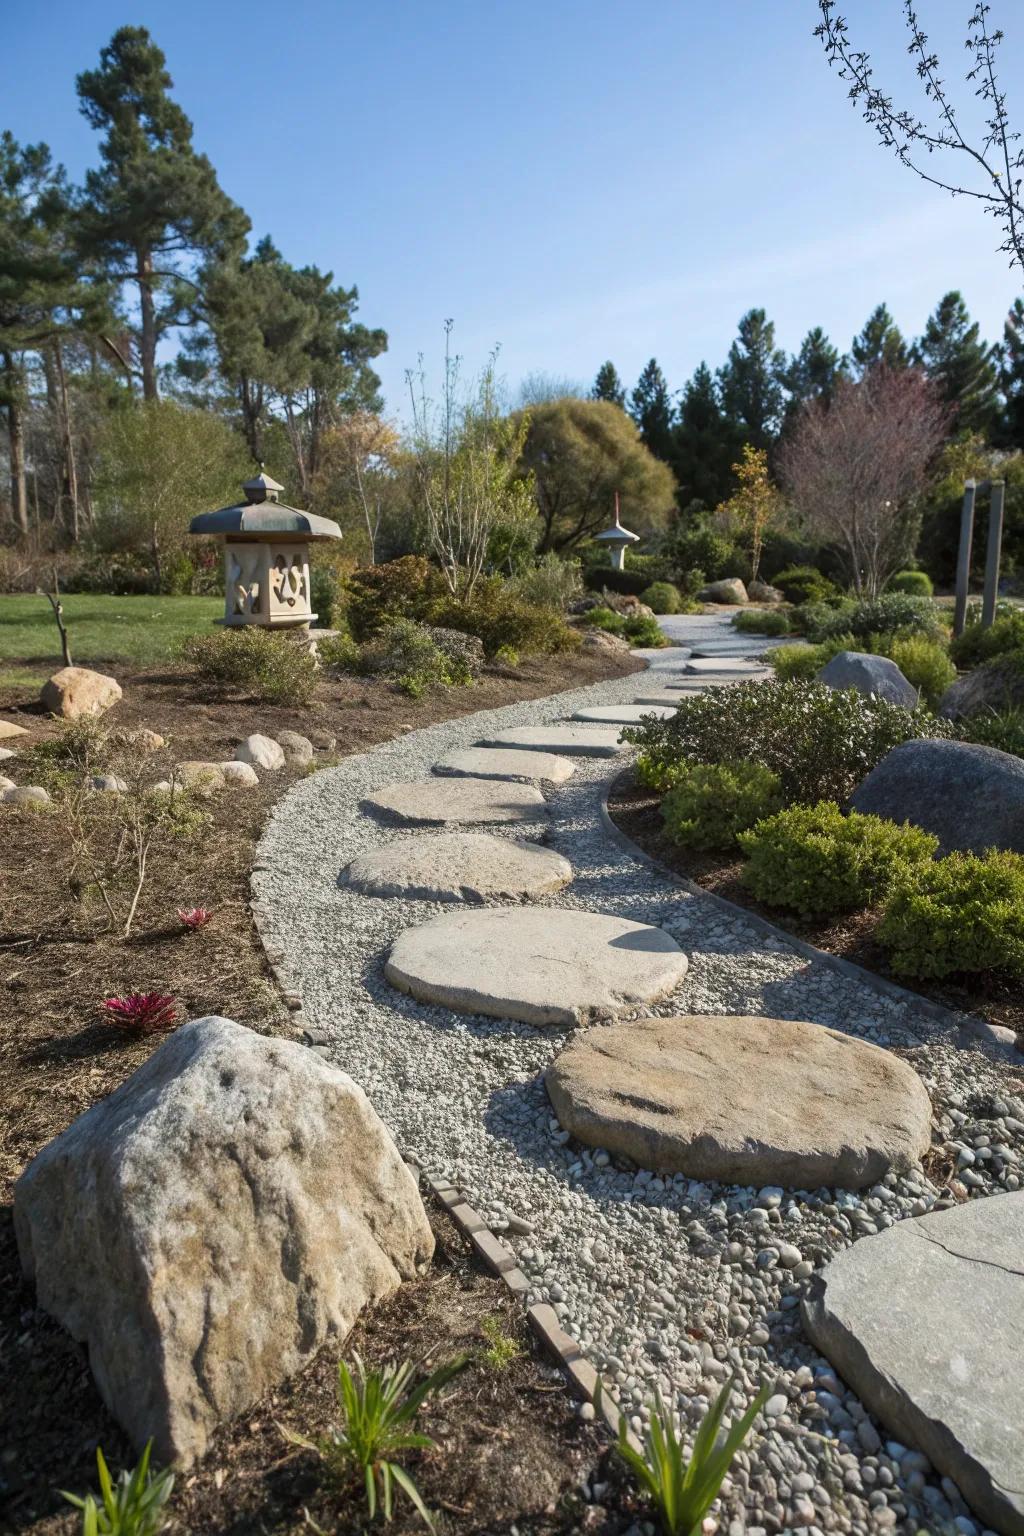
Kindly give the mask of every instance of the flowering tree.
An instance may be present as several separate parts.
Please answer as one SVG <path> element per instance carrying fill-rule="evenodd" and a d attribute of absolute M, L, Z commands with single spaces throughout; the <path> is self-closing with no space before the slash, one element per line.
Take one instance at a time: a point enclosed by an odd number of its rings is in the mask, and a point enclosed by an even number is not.
<path fill-rule="evenodd" d="M 891 371 L 883 366 L 871 370 L 860 383 L 841 378 L 830 404 L 813 400 L 804 407 L 792 437 L 781 453 L 782 480 L 810 532 L 838 550 L 854 590 L 861 596 L 876 597 L 888 578 L 913 555 L 920 527 L 921 498 L 948 425 L 948 411 L 923 373 L 916 369 Z"/>
<path fill-rule="evenodd" d="M 757 580 L 764 537 L 768 529 L 779 520 L 784 510 L 784 501 L 769 475 L 767 451 L 747 444 L 742 449 L 741 461 L 731 466 L 738 482 L 735 493 L 715 510 L 729 526 L 739 530 L 749 541 L 751 562 L 751 582 Z"/>

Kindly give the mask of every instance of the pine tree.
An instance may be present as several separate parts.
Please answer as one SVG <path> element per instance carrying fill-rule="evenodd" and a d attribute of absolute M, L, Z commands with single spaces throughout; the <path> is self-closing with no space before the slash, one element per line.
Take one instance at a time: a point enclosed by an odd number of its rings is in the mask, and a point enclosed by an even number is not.
<path fill-rule="evenodd" d="M 986 433 L 991 430 L 999 408 L 997 350 L 980 339 L 978 322 L 972 322 L 961 294 L 954 289 L 943 297 L 930 317 L 916 349 L 916 355 L 944 401 L 955 412 L 954 425 L 959 430 Z"/>
<path fill-rule="evenodd" d="M 713 507 L 728 495 L 732 480 L 731 466 L 737 451 L 736 439 L 723 414 L 714 377 L 703 361 L 683 390 L 673 435 L 671 462 L 679 487 L 679 505 L 684 506 L 695 499 Z"/>
<path fill-rule="evenodd" d="M 79 75 L 77 85 L 82 111 L 90 125 L 105 135 L 100 148 L 101 167 L 87 172 L 81 218 L 84 251 L 100 260 L 120 284 L 136 284 L 140 311 L 139 354 L 145 399 L 157 399 L 156 353 L 160 337 L 186 318 L 197 291 L 186 268 L 188 258 L 210 259 L 240 250 L 249 226 L 247 216 L 222 192 L 210 161 L 192 148 L 192 123 L 167 93 L 173 83 L 165 67 L 165 58 L 144 27 L 121 27 L 101 52 L 99 68 Z"/>
<path fill-rule="evenodd" d="M 786 366 L 785 354 L 775 346 L 774 324 L 767 320 L 764 309 L 752 309 L 740 319 L 738 338 L 732 343 L 726 363 L 719 371 L 720 398 L 726 419 L 741 441 L 758 448 L 768 448 L 778 434 L 784 405 L 783 378 Z"/>
<path fill-rule="evenodd" d="M 806 335 L 798 353 L 793 356 L 784 374 L 785 387 L 790 396 L 785 413 L 785 428 L 790 427 L 804 404 L 812 400 L 830 400 L 846 363 L 820 327 L 815 327 Z"/>
<path fill-rule="evenodd" d="M 606 361 L 599 369 L 591 393 L 591 399 L 608 401 L 624 409 L 626 402 L 626 392 L 612 361 Z"/>
<path fill-rule="evenodd" d="M 1004 339 L 1001 351 L 1000 386 L 1005 402 L 998 430 L 998 446 L 1024 450 L 1024 300 L 1018 297 L 1014 302 L 1004 323 Z"/>
<path fill-rule="evenodd" d="M 630 398 L 629 411 L 636 423 L 645 446 L 659 459 L 668 463 L 672 450 L 673 407 L 664 375 L 656 360 L 652 357 L 643 370 Z"/>
<path fill-rule="evenodd" d="M 858 376 L 863 377 L 872 367 L 882 364 L 893 370 L 905 368 L 910 364 L 910 354 L 906 343 L 886 306 L 883 302 L 874 310 L 860 333 L 852 342 L 850 356 Z"/>

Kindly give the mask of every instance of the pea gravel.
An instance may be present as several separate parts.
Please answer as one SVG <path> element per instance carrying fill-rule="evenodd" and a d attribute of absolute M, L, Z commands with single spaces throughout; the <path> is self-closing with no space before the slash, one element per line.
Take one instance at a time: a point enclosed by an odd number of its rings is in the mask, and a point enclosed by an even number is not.
<path fill-rule="evenodd" d="M 1024 1106 L 1006 1085 L 1007 1069 L 981 1052 L 957 1047 L 956 1027 L 797 953 L 782 934 L 767 935 L 623 852 L 600 826 L 600 801 L 624 761 L 578 757 L 572 780 L 543 790 L 551 808 L 550 827 L 487 830 L 541 840 L 571 861 L 576 878 L 542 904 L 611 913 L 664 927 L 690 956 L 689 972 L 676 992 L 648 1011 L 760 1014 L 818 1021 L 905 1053 L 933 1096 L 941 1173 L 894 1177 L 860 1193 L 741 1188 L 665 1178 L 571 1143 L 552 1114 L 541 1076 L 569 1032 L 453 1013 L 417 1003 L 391 988 L 382 971 L 391 944 L 403 929 L 451 909 L 440 903 L 364 896 L 338 881 L 350 859 L 410 834 L 382 824 L 359 808 L 364 796 L 393 782 L 428 778 L 434 762 L 503 728 L 565 721 L 581 707 L 630 702 L 677 673 L 686 651 L 651 652 L 652 671 L 418 730 L 302 781 L 277 805 L 259 850 L 252 885 L 264 910 L 265 940 L 284 951 L 315 1047 L 363 1085 L 405 1154 L 458 1185 L 515 1252 L 532 1285 L 530 1301 L 548 1300 L 610 1384 L 633 1427 L 640 1430 L 655 1390 L 675 1408 L 689 1436 L 726 1377 L 737 1371 L 745 1394 L 766 1378 L 775 1386 L 760 1428 L 737 1458 L 722 1494 L 719 1525 L 729 1533 L 917 1530 L 980 1533 L 952 1482 L 939 1478 L 920 1453 L 891 1441 L 807 1342 L 799 1319 L 799 1298 L 811 1274 L 837 1249 L 936 1205 L 953 1168 L 970 1199 L 1020 1187 Z M 711 647 L 727 621 L 717 616 L 665 623 L 678 644 Z"/>

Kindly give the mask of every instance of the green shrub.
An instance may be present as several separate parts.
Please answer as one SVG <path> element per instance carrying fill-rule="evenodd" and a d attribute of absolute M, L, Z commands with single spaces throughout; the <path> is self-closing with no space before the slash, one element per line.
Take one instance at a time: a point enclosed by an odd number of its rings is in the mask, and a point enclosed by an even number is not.
<path fill-rule="evenodd" d="M 357 673 L 361 670 L 360 658 L 361 649 L 358 643 L 347 633 L 341 632 L 317 637 L 317 658 L 324 671 L 330 673 L 334 672 Z"/>
<path fill-rule="evenodd" d="M 969 624 L 961 635 L 950 642 L 950 654 L 953 661 L 960 670 L 968 670 L 1001 655 L 1024 648 L 1024 609 L 997 619 L 988 628 L 983 628 L 980 623 Z"/>
<path fill-rule="evenodd" d="M 1024 857 L 1016 853 L 991 851 L 982 856 L 953 853 L 901 882 L 889 897 L 876 934 L 888 951 L 893 972 L 914 977 L 942 977 L 956 972 L 997 972 L 1024 979 Z"/>
<path fill-rule="evenodd" d="M 895 636 L 881 652 L 892 659 L 929 705 L 934 706 L 956 676 L 956 670 L 946 650 L 941 644 L 922 635 Z"/>
<path fill-rule="evenodd" d="M 622 635 L 625 630 L 625 618 L 610 608 L 604 607 L 597 607 L 587 611 L 584 617 L 584 622 L 588 625 L 613 634 Z"/>
<path fill-rule="evenodd" d="M 848 600 L 834 608 L 815 603 L 808 604 L 799 610 L 801 627 L 811 641 L 817 643 L 841 634 L 849 634 L 861 642 L 874 635 L 921 634 L 933 639 L 940 639 L 944 633 L 939 608 L 931 600 L 899 592 L 884 594 L 876 599 Z"/>
<path fill-rule="evenodd" d="M 139 1462 L 132 1471 L 122 1470 L 115 1484 L 112 1480 L 101 1448 L 97 1447 L 96 1455 L 100 1492 L 99 1500 L 91 1493 L 81 1497 L 64 1492 L 61 1496 L 82 1512 L 81 1536 L 155 1536 L 166 1527 L 165 1508 L 173 1491 L 174 1477 L 172 1468 L 156 1473 L 150 1473 L 151 1439 L 146 1445 Z"/>
<path fill-rule="evenodd" d="M 539 559 L 532 568 L 517 575 L 509 581 L 508 586 L 513 595 L 528 603 L 564 614 L 570 605 L 583 592 L 583 583 L 579 561 L 562 559 L 553 551 L 549 551 Z"/>
<path fill-rule="evenodd" d="M 866 775 L 895 745 L 924 736 L 951 736 L 952 727 L 920 710 L 909 711 L 879 698 L 867 698 L 852 691 L 835 691 L 822 685 L 769 680 L 716 689 L 684 698 L 672 717 L 627 728 L 623 735 L 650 757 L 652 771 L 669 774 L 679 764 L 690 761 L 711 764 L 747 759 L 760 763 L 779 776 L 786 803 L 812 803 L 826 798 L 843 802 Z"/>
<path fill-rule="evenodd" d="M 958 739 L 976 744 L 984 745 L 1020 757 L 1024 757 L 1024 709 L 1017 707 L 998 712 L 987 710 L 957 722 L 956 729 Z"/>
<path fill-rule="evenodd" d="M 413 697 L 419 697 L 430 686 L 465 685 L 473 679 L 464 661 L 454 660 L 438 643 L 430 629 L 410 619 L 395 619 L 382 628 L 374 638 L 364 643 L 360 650 L 359 667 L 364 673 L 389 677 Z"/>
<path fill-rule="evenodd" d="M 579 636 L 553 608 L 528 602 L 516 596 L 500 577 L 488 577 L 477 582 L 471 600 L 465 601 L 447 596 L 434 602 L 426 616 L 429 623 L 475 636 L 481 640 L 487 657 L 492 657 L 502 648 L 510 647 L 522 654 L 553 654 L 572 649 L 579 645 Z"/>
<path fill-rule="evenodd" d="M 886 895 L 906 872 L 932 860 L 939 843 L 935 837 L 909 825 L 901 826 L 878 817 L 851 812 L 845 816 L 835 802 L 824 801 L 812 806 L 794 806 L 763 821 L 739 837 L 740 846 L 749 859 L 742 873 L 743 882 L 764 905 L 791 909 L 804 916 L 829 916 L 870 906 Z"/>
<path fill-rule="evenodd" d="M 682 598 L 676 587 L 670 582 L 655 582 L 640 594 L 640 600 L 656 614 L 670 615 L 679 613 L 682 606 Z"/>
<path fill-rule="evenodd" d="M 929 598 L 933 596 L 934 588 L 931 579 L 926 572 L 918 570 L 906 570 L 895 573 L 886 584 L 886 591 L 900 593 Z"/>
<path fill-rule="evenodd" d="M 680 762 L 669 762 L 656 753 L 641 752 L 636 759 L 634 767 L 635 776 L 640 785 L 662 794 L 673 786 L 679 773 L 686 771 L 687 764 Z"/>
<path fill-rule="evenodd" d="M 843 637 L 837 640 L 817 645 L 801 643 L 774 648 L 766 653 L 767 660 L 780 680 L 812 682 L 822 668 L 838 651 L 849 648 L 843 641 L 849 640 L 852 646 L 852 637 Z"/>
<path fill-rule="evenodd" d="M 624 617 L 624 628 L 622 632 L 626 640 L 635 648 L 662 648 L 670 643 L 653 617 L 646 615 L 626 615 Z"/>
<path fill-rule="evenodd" d="M 678 582 L 678 590 L 689 600 L 695 600 L 698 594 L 707 584 L 707 579 L 705 571 L 699 567 L 693 567 L 684 571 Z M 699 604 L 694 605 L 699 608 Z"/>
<path fill-rule="evenodd" d="M 300 641 L 254 626 L 227 628 L 211 634 L 192 636 L 182 644 L 181 654 L 203 680 L 220 688 L 241 692 L 258 702 L 306 704 L 310 701 L 315 690 L 318 674 L 316 661 Z"/>
<path fill-rule="evenodd" d="M 757 763 L 743 760 L 716 765 L 688 764 L 681 765 L 662 804 L 662 816 L 667 835 L 678 845 L 699 850 L 727 850 L 735 847 L 737 835 L 779 809 L 782 803 L 780 782 L 777 776 Z"/>
<path fill-rule="evenodd" d="M 790 627 L 788 615 L 779 609 L 769 609 L 751 608 L 742 609 L 735 614 L 732 621 L 734 627 L 742 633 L 759 634 L 771 636 L 779 636 L 788 634 Z"/>
<path fill-rule="evenodd" d="M 824 603 L 839 595 L 839 589 L 821 572 L 813 566 L 789 566 L 773 577 L 771 584 L 781 590 L 787 601 L 795 605 L 809 603 Z"/>
<path fill-rule="evenodd" d="M 357 570 L 350 580 L 346 616 L 353 636 L 360 641 L 368 639 L 390 620 L 396 618 L 426 619 L 432 603 L 447 591 L 443 576 L 425 557 L 409 555 L 387 563 Z"/>
<path fill-rule="evenodd" d="M 749 558 L 728 539 L 706 527 L 696 527 L 675 536 L 666 550 L 674 571 L 681 573 L 698 567 L 710 581 L 736 576 L 749 576 Z"/>

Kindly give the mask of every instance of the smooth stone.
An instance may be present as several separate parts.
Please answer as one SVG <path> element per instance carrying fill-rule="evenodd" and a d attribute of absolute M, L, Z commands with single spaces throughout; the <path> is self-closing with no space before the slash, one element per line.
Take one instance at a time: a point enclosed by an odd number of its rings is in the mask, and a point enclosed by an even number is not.
<path fill-rule="evenodd" d="M 937 713 L 947 718 L 958 719 L 986 711 L 999 713 L 1024 707 L 1024 672 L 1018 666 L 1014 657 L 997 656 L 955 680 L 944 692 L 938 704 Z"/>
<path fill-rule="evenodd" d="M 906 1171 L 930 1146 L 931 1102 L 920 1078 L 905 1062 L 876 1046 L 811 1023 L 757 1017 L 697 1015 L 671 1018 L 655 1017 L 593 1030 L 572 1041 L 546 1070 L 547 1089 L 562 1127 L 583 1142 L 628 1156 L 645 1168 L 734 1184 L 812 1189 L 820 1186 L 858 1188 L 878 1182 L 889 1170 Z"/>
<path fill-rule="evenodd" d="M 287 760 L 285 750 L 276 740 L 259 733 L 254 733 L 243 740 L 235 749 L 234 759 L 268 771 L 279 771 L 285 767 Z"/>
<path fill-rule="evenodd" d="M 254 788 L 259 786 L 259 778 L 251 764 L 236 760 L 229 760 L 218 765 L 227 784 L 235 787 Z"/>
<path fill-rule="evenodd" d="M 365 797 L 363 806 L 384 815 L 390 820 L 413 825 L 473 824 L 534 822 L 548 818 L 548 810 L 543 795 L 535 786 L 465 778 L 433 779 L 392 784 Z"/>
<path fill-rule="evenodd" d="M 8 748 L 0 748 L 0 761 L 4 761 L 13 759 L 17 757 L 17 753 L 14 749 Z"/>
<path fill-rule="evenodd" d="M 532 751 L 542 751 L 583 756 L 612 757 L 626 750 L 626 744 L 621 742 L 619 730 L 613 727 L 563 724 L 557 725 L 510 728 L 498 732 L 493 736 L 481 740 L 480 746 L 504 748 L 509 747 Z"/>
<path fill-rule="evenodd" d="M 850 801 L 851 809 L 918 826 L 938 837 L 940 855 L 959 850 L 980 854 L 992 847 L 1024 854 L 1024 760 L 990 747 L 948 740 L 922 739 L 905 742 L 888 753 L 856 789 Z"/>
<path fill-rule="evenodd" d="M 126 742 L 144 752 L 149 753 L 162 749 L 166 744 L 164 737 L 150 728 L 140 727 L 123 733 Z"/>
<path fill-rule="evenodd" d="M 905 1220 L 840 1252 L 813 1280 L 803 1306 L 804 1323 L 813 1342 L 900 1444 L 918 1448 L 940 1473 L 953 1480 L 974 1512 L 992 1529 L 1008 1536 L 1024 1536 L 1024 1374 L 1011 1363 L 1019 1358 L 1024 1329 L 1024 1193 L 1006 1193 Z"/>
<path fill-rule="evenodd" d="M 554 908 L 525 908 L 515 911 L 500 909 L 445 914 L 399 935 L 384 970 L 393 986 L 424 1002 L 441 1004 L 459 1012 L 517 1019 L 535 1025 L 570 1026 L 590 1019 L 611 1017 L 668 995 L 684 976 L 688 962 L 672 938 L 663 930 L 608 915 Z"/>
<path fill-rule="evenodd" d="M 598 706 L 577 710 L 571 718 L 576 721 L 604 724 L 634 725 L 651 718 L 660 719 L 670 718 L 675 712 L 675 707 L 637 704 Z"/>
<path fill-rule="evenodd" d="M 708 584 L 697 593 L 700 600 L 716 603 L 746 605 L 749 600 L 747 588 L 740 578 L 725 578 Z"/>
<path fill-rule="evenodd" d="M 643 705 L 660 705 L 668 707 L 673 714 L 681 701 L 679 695 L 668 692 L 662 692 L 654 694 L 642 696 L 634 702 Z"/>
<path fill-rule="evenodd" d="M 94 775 L 90 780 L 92 789 L 97 792 L 124 793 L 129 789 L 127 783 L 117 775 L 109 774 Z"/>
<path fill-rule="evenodd" d="M 260 1035 L 225 1018 L 206 1017 L 182 1026 L 115 1092 L 86 1111 L 32 1160 L 14 1187 L 14 1219 L 21 1265 L 36 1289 L 37 1303 L 87 1347 L 90 1367 L 107 1406 L 139 1450 L 151 1436 L 155 1463 L 189 1465 L 204 1453 L 215 1426 L 244 1412 L 305 1366 L 326 1343 L 336 1355 L 360 1312 L 417 1274 L 435 1246 L 416 1183 L 365 1093 L 351 1078 L 299 1043 Z"/>
<path fill-rule="evenodd" d="M 916 708 L 919 698 L 918 691 L 906 678 L 896 663 L 887 657 L 847 650 L 838 653 L 818 672 L 816 680 L 834 690 L 852 689 L 867 697 L 877 697 L 908 709 Z"/>
<path fill-rule="evenodd" d="M 52 675 L 43 686 L 40 696 L 42 704 L 48 713 L 67 719 L 76 719 L 85 716 L 95 717 L 104 714 L 122 698 L 122 690 L 114 678 L 87 668 L 71 666 L 61 669 Z"/>
<path fill-rule="evenodd" d="M 3 803 L 11 805 L 50 804 L 50 797 L 46 789 L 41 786 L 20 786 L 13 784 L 3 791 Z"/>
<path fill-rule="evenodd" d="M 576 772 L 575 765 L 566 758 L 549 753 L 507 749 L 473 747 L 451 753 L 433 766 L 433 772 L 439 776 L 474 777 L 513 782 L 546 782 L 556 784 L 565 782 Z"/>
<path fill-rule="evenodd" d="M 29 734 L 28 729 L 8 720 L 0 719 L 0 741 L 4 741 L 13 740 Z"/>
<path fill-rule="evenodd" d="M 208 794 L 225 787 L 226 781 L 222 766 L 215 762 L 195 760 L 186 760 L 175 765 L 173 772 L 175 780 L 184 787 L 200 794 Z"/>
<path fill-rule="evenodd" d="M 408 838 L 360 856 L 349 864 L 344 877 L 347 884 L 368 895 L 422 898 L 430 900 L 480 902 L 501 898 L 523 900 L 559 890 L 572 880 L 572 866 L 561 856 L 535 844 L 482 833 L 444 833 Z"/>
<path fill-rule="evenodd" d="M 5 791 L 17 787 L 16 782 L 8 777 L 0 774 L 0 799 L 2 799 Z"/>
<path fill-rule="evenodd" d="M 276 740 L 283 750 L 287 764 L 293 767 L 305 767 L 313 760 L 314 752 L 313 742 L 307 737 L 293 730 L 280 730 L 277 735 Z"/>
<path fill-rule="evenodd" d="M 694 658 L 684 664 L 685 674 L 698 677 L 731 676 L 743 677 L 767 673 L 763 663 L 743 659 L 739 656 L 712 656 L 703 658 Z"/>

